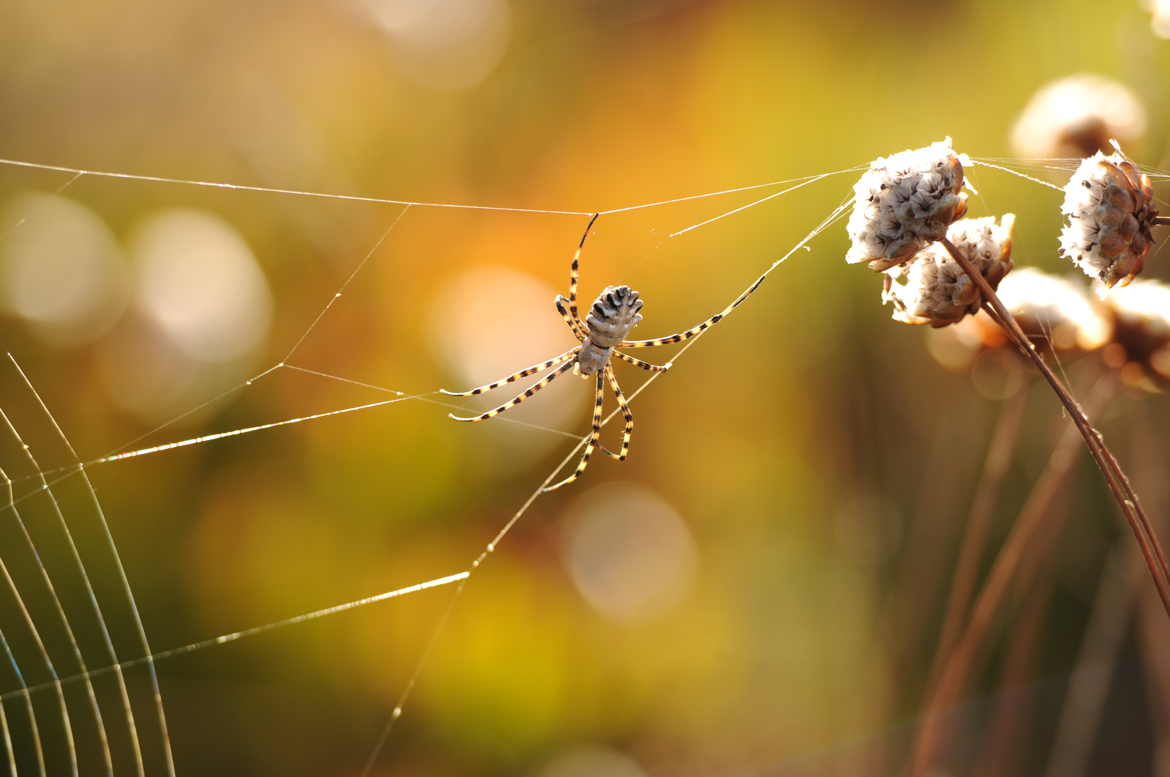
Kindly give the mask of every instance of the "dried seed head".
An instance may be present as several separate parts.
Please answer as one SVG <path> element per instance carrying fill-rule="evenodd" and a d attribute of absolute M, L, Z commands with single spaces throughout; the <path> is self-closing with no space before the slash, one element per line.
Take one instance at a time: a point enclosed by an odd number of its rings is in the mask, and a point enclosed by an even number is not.
<path fill-rule="evenodd" d="M 955 153 L 949 137 L 924 148 L 904 151 L 891 156 L 874 160 L 855 185 L 854 207 L 846 227 L 852 243 L 845 260 L 850 263 L 868 262 L 871 268 L 881 271 L 905 262 L 928 244 L 943 237 L 949 225 L 963 216 L 966 210 L 966 195 L 961 192 L 964 181 L 962 158 Z"/>
<path fill-rule="evenodd" d="M 1165 381 L 1170 380 L 1170 286 L 1157 281 L 1138 280 L 1126 287 L 1101 293 L 1103 303 L 1113 317 L 1114 330 L 1112 342 L 1106 352 L 1106 362 L 1122 370 L 1123 377 L 1137 378 L 1142 375 Z M 1128 382 L 1141 384 L 1137 379 Z"/>
<path fill-rule="evenodd" d="M 894 306 L 893 319 L 908 324 L 928 324 L 936 328 L 955 324 L 967 315 L 976 313 L 984 301 L 982 293 L 944 246 L 936 242 L 921 250 L 907 263 L 889 270 L 885 275 L 882 299 Z M 1011 269 L 1011 251 L 1014 214 L 1005 214 L 997 225 L 995 217 L 958 220 L 947 229 L 947 238 L 995 288 Z"/>
<path fill-rule="evenodd" d="M 1170 38 L 1170 0 L 1146 0 L 1145 4 L 1151 12 L 1151 27 L 1154 34 L 1162 38 Z"/>
<path fill-rule="evenodd" d="M 1069 280 L 1042 272 L 1033 268 L 1025 268 L 1012 273 L 1004 279 L 997 291 L 1002 303 L 1012 314 L 1027 336 L 1040 347 L 1066 353 L 1099 349 L 1108 341 L 1112 330 L 1110 320 L 1082 286 Z M 962 333 L 965 339 L 976 339 L 984 347 L 1011 346 L 1001 327 L 985 314 L 972 317 Z"/>
<path fill-rule="evenodd" d="M 1120 83 L 1102 76 L 1090 74 L 1078 74 L 1055 81 L 1044 87 L 1035 94 L 1024 109 L 1012 130 L 1011 141 L 1016 155 L 1027 158 L 1064 157 L 1085 157 L 1110 148 L 1110 140 L 1115 139 L 1126 145 L 1140 143 L 1144 138 L 1147 126 L 1146 112 L 1132 91 Z"/>
<path fill-rule="evenodd" d="M 1115 146 L 1115 154 L 1105 155 L 1099 152 L 1083 161 L 1065 187 L 1065 197 L 1061 212 L 1070 218 L 1060 236 L 1061 255 L 1069 258 L 1090 277 L 1112 286 L 1121 281 L 1127 282 L 1139 272 L 1152 244 L 1151 228 L 1157 215 L 1149 179 Z"/>

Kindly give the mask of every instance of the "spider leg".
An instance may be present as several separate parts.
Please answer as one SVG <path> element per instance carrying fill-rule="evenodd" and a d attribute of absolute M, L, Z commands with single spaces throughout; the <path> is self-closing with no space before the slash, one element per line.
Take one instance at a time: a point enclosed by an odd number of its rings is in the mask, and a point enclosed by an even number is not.
<path fill-rule="evenodd" d="M 573 482 L 586 470 L 590 458 L 600 438 L 602 413 L 604 397 L 604 374 L 598 371 L 596 380 L 595 399 L 595 404 L 592 421 L 592 431 L 582 457 L 575 471 L 569 476 L 556 484 L 545 488 L 545 492 L 555 490 Z"/>
<path fill-rule="evenodd" d="M 572 367 L 575 361 L 569 361 L 548 374 L 513 399 L 493 409 L 476 416 L 466 417 L 458 417 L 449 413 L 449 417 L 456 421 L 469 422 L 475 422 L 487 420 L 516 406 L 539 391 Z"/>
<path fill-rule="evenodd" d="M 664 365 L 654 365 L 623 353 L 619 351 L 615 350 L 611 354 L 621 359 L 642 369 L 654 372 L 666 372 L 671 366 L 671 362 Z"/>
<path fill-rule="evenodd" d="M 692 328 L 684 331 L 663 337 L 643 340 L 624 341 L 618 344 L 617 348 L 635 348 L 652 347 L 680 342 L 689 339 L 710 327 L 721 320 L 726 314 L 720 313 Z"/>
<path fill-rule="evenodd" d="M 623 433 L 620 455 L 614 456 L 613 452 L 605 451 L 619 461 L 625 461 L 629 453 L 630 443 L 634 426 L 634 417 L 620 387 L 616 376 L 611 365 L 606 365 L 605 373 L 625 420 L 625 427 Z"/>
<path fill-rule="evenodd" d="M 577 338 L 582 342 L 587 336 L 587 332 L 578 319 L 573 317 L 565 307 L 566 299 L 560 295 L 555 298 L 555 305 L 563 320 Z"/>
<path fill-rule="evenodd" d="M 720 312 L 703 322 L 685 331 L 663 337 L 644 340 L 625 341 L 618 344 L 617 348 L 631 348 L 652 347 L 680 342 L 691 338 L 717 323 L 728 315 L 758 289 L 765 276 L 761 276 L 756 282 Z"/>
<path fill-rule="evenodd" d="M 578 246 L 571 262 L 568 304 L 572 318 L 580 323 L 580 317 L 577 305 L 577 290 L 579 274 L 579 262 L 583 247 L 592 227 L 599 217 L 600 213 L 594 213 L 587 224 L 579 242 Z"/>
<path fill-rule="evenodd" d="M 533 365 L 494 382 L 461 392 L 454 392 L 443 389 L 439 390 L 442 394 L 455 397 L 473 396 L 495 389 L 502 385 L 509 383 L 563 363 L 576 355 L 578 347 L 574 347 L 565 353 L 541 363 Z"/>

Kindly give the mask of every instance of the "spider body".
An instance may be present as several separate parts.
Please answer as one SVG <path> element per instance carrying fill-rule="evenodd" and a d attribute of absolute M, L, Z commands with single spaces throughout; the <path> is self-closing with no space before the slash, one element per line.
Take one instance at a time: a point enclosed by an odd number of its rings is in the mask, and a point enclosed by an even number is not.
<path fill-rule="evenodd" d="M 584 377 L 603 371 L 608 365 L 614 348 L 622 342 L 630 330 L 642 320 L 641 310 L 644 304 L 637 292 L 624 285 L 607 287 L 594 302 L 586 319 L 586 336 L 582 343 L 574 370 Z"/>
<path fill-rule="evenodd" d="M 591 305 L 587 317 L 582 321 L 577 304 L 577 291 L 580 257 L 587 237 L 599 214 L 594 214 L 585 229 L 571 263 L 568 298 L 558 295 L 553 301 L 558 313 L 579 343 L 566 352 L 491 383 L 461 392 L 440 391 L 450 396 L 471 396 L 480 394 L 537 373 L 545 372 L 543 377 L 508 402 L 475 416 L 462 417 L 450 416 L 455 421 L 474 422 L 487 420 L 518 405 L 570 370 L 584 378 L 595 377 L 595 395 L 591 431 L 583 455 L 574 473 L 544 490 L 551 491 L 573 482 L 584 472 L 595 449 L 599 448 L 612 458 L 623 461 L 627 458 L 633 429 L 633 415 L 617 380 L 612 361 L 614 357 L 651 372 L 664 372 L 671 366 L 650 364 L 624 353 L 620 349 L 650 347 L 681 342 L 691 338 L 721 320 L 758 287 L 758 281 L 723 311 L 690 329 L 664 337 L 642 340 L 626 340 L 627 333 L 642 320 L 641 311 L 644 303 L 637 292 L 624 285 L 608 286 Z M 620 453 L 614 453 L 600 443 L 604 398 L 607 382 L 625 419 Z"/>

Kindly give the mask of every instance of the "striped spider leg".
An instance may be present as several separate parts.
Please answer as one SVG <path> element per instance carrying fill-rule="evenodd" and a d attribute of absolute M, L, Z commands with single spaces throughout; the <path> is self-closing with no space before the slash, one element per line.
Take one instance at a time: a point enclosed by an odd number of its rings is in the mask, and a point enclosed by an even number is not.
<path fill-rule="evenodd" d="M 513 374 L 490 383 L 461 392 L 454 392 L 443 389 L 438 390 L 445 395 L 455 397 L 475 396 L 495 389 L 505 384 L 510 383 L 549 368 L 560 365 L 574 358 L 579 347 L 579 345 L 559 355 L 548 360 L 523 369 Z"/>
<path fill-rule="evenodd" d="M 629 331 L 642 320 L 641 310 L 644 304 L 637 292 L 625 285 L 609 286 L 602 291 L 590 307 L 586 318 L 581 318 L 577 297 L 580 260 L 586 240 L 599 214 L 593 214 L 584 230 L 570 264 L 569 296 L 556 296 L 554 304 L 562 320 L 578 341 L 578 345 L 560 355 L 526 368 L 499 380 L 462 392 L 441 391 L 449 396 L 468 396 L 477 395 L 529 376 L 549 370 L 530 387 L 504 404 L 476 416 L 461 417 L 450 415 L 454 420 L 468 422 L 488 420 L 520 404 L 569 370 L 585 379 L 595 375 L 594 402 L 591 428 L 583 454 L 575 470 L 563 480 L 543 490 L 551 491 L 572 483 L 585 471 L 595 450 L 599 449 L 616 460 L 623 461 L 628 457 L 634 424 L 634 417 L 613 368 L 614 357 L 647 371 L 664 373 L 672 364 L 655 365 L 624 353 L 619 349 L 650 347 L 680 342 L 691 338 L 722 320 L 759 287 L 762 277 L 721 312 L 688 330 L 663 337 L 644 340 L 626 340 Z M 614 395 L 625 422 L 620 451 L 615 454 L 600 442 L 606 385 Z"/>
<path fill-rule="evenodd" d="M 664 372 L 672 366 L 671 362 L 661 365 L 650 364 L 622 352 L 620 348 L 654 347 L 688 340 L 721 321 L 753 293 L 764 280 L 763 276 L 718 314 L 685 331 L 663 337 L 641 340 L 624 340 L 625 333 L 641 320 L 640 310 L 642 305 L 637 293 L 624 286 L 609 287 L 597 298 L 585 323 L 581 322 L 573 305 L 569 309 L 586 333 L 577 357 L 579 366 L 586 362 L 594 362 L 592 351 L 603 350 L 598 375 L 593 428 L 584 453 L 575 471 L 566 479 L 544 490 L 550 491 L 571 483 L 584 472 L 594 447 L 599 444 L 601 414 L 604 391 L 601 374 L 606 376 L 625 420 L 621 451 L 616 455 L 601 446 L 604 451 L 617 460 L 624 461 L 628 455 L 634 424 L 633 415 L 623 394 L 612 367 L 612 356 L 649 371 Z M 571 291 L 576 292 L 577 262 L 584 235 L 571 269 Z M 623 308 L 627 308 L 632 312 L 623 314 Z M 581 373 L 588 374 L 589 370 L 582 369 Z M 558 309 L 565 312 L 558 301 Z M 586 236 L 592 223 L 586 229 Z"/>
<path fill-rule="evenodd" d="M 720 312 L 690 329 L 663 337 L 641 340 L 622 341 L 617 348 L 644 348 L 676 343 L 688 340 L 716 324 L 728 315 L 758 289 L 766 276 L 761 276 L 751 286 Z M 616 352 L 623 359 L 642 366 L 643 364 L 626 355 Z M 671 366 L 668 362 L 666 367 Z"/>
<path fill-rule="evenodd" d="M 670 368 L 671 364 L 661 365 L 657 365 L 646 362 L 616 350 L 614 350 L 613 355 L 626 362 L 645 370 L 655 372 L 665 372 Z"/>
<path fill-rule="evenodd" d="M 625 424 L 620 452 L 616 457 L 618 461 L 625 461 L 628 455 L 634 424 L 634 418 L 618 382 L 616 375 L 611 364 L 606 367 L 605 373 L 618 404 L 624 416 Z"/>
<path fill-rule="evenodd" d="M 519 371 L 505 378 L 462 392 L 452 392 L 442 388 L 439 392 L 449 396 L 460 397 L 478 395 L 551 367 L 556 367 L 523 392 L 519 394 L 510 401 L 477 416 L 461 417 L 449 414 L 453 420 L 465 422 L 475 422 L 487 420 L 516 406 L 542 389 L 563 373 L 574 367 L 581 346 L 577 346 L 561 355 Z"/>
<path fill-rule="evenodd" d="M 568 369 L 580 374 L 577 361 L 583 345 L 578 345 L 562 354 L 544 362 L 533 365 L 504 378 L 463 392 L 452 392 L 445 389 L 439 391 L 445 395 L 459 397 L 478 395 L 549 368 L 555 368 L 526 390 L 508 402 L 477 416 L 461 417 L 449 414 L 454 421 L 475 422 L 487 420 L 516 406 L 542 389 Z M 586 325 L 580 320 L 576 303 L 580 256 L 589 233 L 599 214 L 593 214 L 580 239 L 571 263 L 569 291 L 571 296 L 567 299 L 559 295 L 555 298 L 554 303 L 563 321 L 580 343 L 584 344 L 588 338 Z"/>
<path fill-rule="evenodd" d="M 594 449 L 600 445 L 600 438 L 605 386 L 603 372 L 597 372 L 595 380 L 595 400 L 592 418 L 591 432 L 582 457 L 573 473 L 562 481 L 542 489 L 546 492 L 555 490 L 571 483 L 577 479 L 586 469 Z M 606 451 L 612 456 L 612 452 Z"/>
<path fill-rule="evenodd" d="M 581 320 L 577 306 L 577 291 L 579 275 L 579 264 L 584 245 L 590 233 L 600 214 L 595 212 L 588 222 L 579 241 L 577 248 L 571 261 L 570 270 L 569 296 L 567 300 L 571 317 L 576 323 L 584 336 L 587 332 L 587 325 Z"/>

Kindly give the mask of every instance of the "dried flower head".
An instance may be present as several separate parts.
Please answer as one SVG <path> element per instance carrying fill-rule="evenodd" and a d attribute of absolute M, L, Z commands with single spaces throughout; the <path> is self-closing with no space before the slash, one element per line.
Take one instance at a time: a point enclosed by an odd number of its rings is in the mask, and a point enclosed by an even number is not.
<path fill-rule="evenodd" d="M 846 227 L 852 243 L 845 260 L 850 263 L 868 262 L 871 269 L 882 271 L 907 261 L 928 244 L 943 237 L 949 225 L 966 213 L 966 194 L 961 192 L 964 183 L 963 160 L 953 151 L 950 137 L 924 148 L 904 151 L 891 156 L 874 160 L 855 185 L 854 207 Z"/>
<path fill-rule="evenodd" d="M 1113 318 L 1114 331 L 1112 341 L 1106 353 L 1106 362 L 1121 369 L 1123 376 L 1136 378 L 1141 374 L 1164 381 L 1170 380 L 1170 286 L 1157 281 L 1138 280 L 1126 287 L 1102 293 L 1102 300 Z M 1132 384 L 1141 380 L 1131 380 Z"/>
<path fill-rule="evenodd" d="M 1151 229 L 1157 216 L 1150 180 L 1115 146 L 1115 154 L 1105 155 L 1099 152 L 1083 161 L 1066 185 L 1062 213 L 1070 217 L 1060 236 L 1061 255 L 1069 258 L 1090 277 L 1112 286 L 1121 281 L 1127 282 L 1139 272 L 1152 243 Z"/>
<path fill-rule="evenodd" d="M 1119 82 L 1095 74 L 1078 74 L 1052 82 L 1037 92 L 1024 109 L 1012 130 L 1011 141 L 1016 154 L 1022 157 L 1085 157 L 1110 148 L 1110 140 L 1115 139 L 1126 145 L 1138 143 L 1144 139 L 1147 126 L 1146 111 L 1132 91 Z"/>
<path fill-rule="evenodd" d="M 882 299 L 894 306 L 893 319 L 908 324 L 928 324 L 936 328 L 955 324 L 967 315 L 976 313 L 984 301 L 981 291 L 941 243 L 935 242 L 921 250 L 907 263 L 889 270 L 885 275 Z M 1011 251 L 1014 214 L 1005 214 L 998 225 L 995 217 L 964 219 L 954 222 L 947 231 L 947 237 L 955 247 L 986 279 L 994 289 L 1011 269 Z"/>
<path fill-rule="evenodd" d="M 1102 347 L 1109 339 L 1112 329 L 1110 320 L 1082 286 L 1069 280 L 1030 268 L 1024 268 L 1008 275 L 997 290 L 997 295 L 1028 337 L 1043 348 L 1064 352 L 1091 351 Z M 977 341 L 984 347 L 1001 347 L 1010 344 L 1001 327 L 985 314 L 972 317 L 961 333 L 964 339 Z"/>
<path fill-rule="evenodd" d="M 1170 38 L 1170 0 L 1146 0 L 1145 4 L 1151 13 L 1151 28 L 1154 34 L 1162 38 Z"/>

